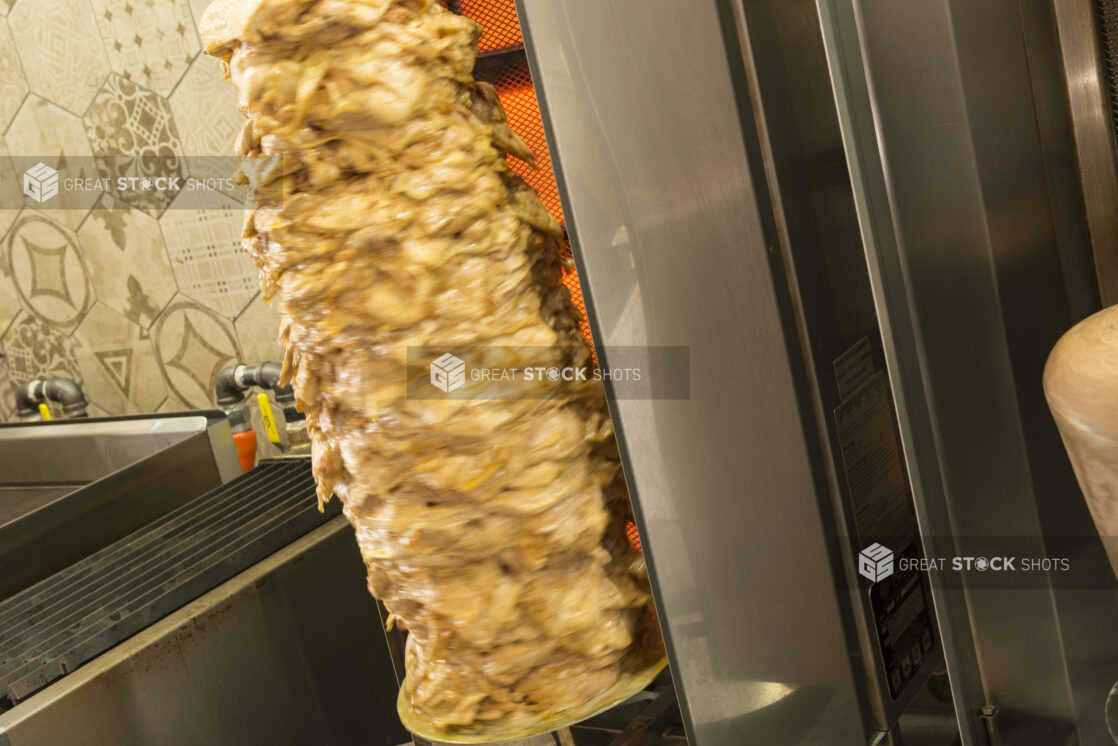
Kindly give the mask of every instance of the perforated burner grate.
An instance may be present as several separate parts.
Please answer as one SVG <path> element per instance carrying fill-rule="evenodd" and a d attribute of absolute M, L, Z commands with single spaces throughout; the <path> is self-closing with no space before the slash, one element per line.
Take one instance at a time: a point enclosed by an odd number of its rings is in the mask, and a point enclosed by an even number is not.
<path fill-rule="evenodd" d="M 210 590 L 340 513 L 336 499 L 322 515 L 317 510 L 310 458 L 267 462 L 229 483 L 198 498 L 119 541 L 0 603 L 0 710 L 14 705 L 163 617 Z"/>

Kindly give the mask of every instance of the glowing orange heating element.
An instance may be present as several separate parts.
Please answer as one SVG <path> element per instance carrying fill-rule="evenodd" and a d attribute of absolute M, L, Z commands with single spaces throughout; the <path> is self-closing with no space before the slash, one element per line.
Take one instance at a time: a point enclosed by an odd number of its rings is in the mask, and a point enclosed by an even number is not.
<path fill-rule="evenodd" d="M 565 227 L 565 219 L 531 74 L 526 60 L 522 54 L 505 55 L 497 68 L 490 67 L 490 72 L 480 77 L 492 83 L 498 91 L 512 130 L 523 139 L 535 157 L 536 168 L 513 157 L 509 157 L 510 168 L 529 184 L 555 219 Z M 447 6 L 477 22 L 484 29 L 479 44 L 480 55 L 521 47 L 523 42 L 514 0 L 448 0 Z M 564 274 L 562 281 L 571 294 L 572 301 L 583 316 L 579 330 L 593 349 L 581 286 L 574 269 Z M 571 258 L 570 245 L 565 242 L 563 249 L 564 258 Z"/>
<path fill-rule="evenodd" d="M 491 52 L 514 49 L 524 45 L 514 0 L 451 0 L 451 8 L 456 4 L 460 13 L 476 21 L 484 31 L 479 41 L 479 52 L 483 54 Z"/>
<path fill-rule="evenodd" d="M 526 60 L 522 58 L 508 61 L 491 80 L 498 91 L 512 130 L 521 137 L 535 156 L 536 169 L 514 157 L 509 159 L 510 167 L 531 186 L 545 206 L 561 224 L 565 222 L 532 78 Z"/>
<path fill-rule="evenodd" d="M 535 92 L 527 62 L 521 59 L 508 62 L 492 80 L 499 94 L 511 127 L 524 141 L 532 151 L 536 161 L 536 169 L 516 158 L 509 157 L 510 168 L 530 185 L 556 220 L 565 226 L 565 220 Z M 564 274 L 563 282 L 570 292 L 574 304 L 583 316 L 580 330 L 585 339 L 592 344 L 581 287 L 576 273 L 572 270 Z M 571 255 L 569 244 L 565 244 L 563 252 L 568 259 Z"/>
<path fill-rule="evenodd" d="M 631 546 L 638 551 L 643 551 L 638 529 L 633 521 L 628 521 L 626 528 L 626 534 Z"/>

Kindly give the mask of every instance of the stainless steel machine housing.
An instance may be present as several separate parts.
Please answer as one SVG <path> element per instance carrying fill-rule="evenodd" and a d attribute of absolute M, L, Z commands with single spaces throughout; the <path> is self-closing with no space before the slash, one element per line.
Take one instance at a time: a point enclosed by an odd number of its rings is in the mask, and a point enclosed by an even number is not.
<path fill-rule="evenodd" d="M 608 366 L 610 345 L 690 345 L 692 392 L 689 401 L 610 401 L 689 735 L 693 744 L 901 744 L 914 693 L 891 691 L 877 656 L 881 640 L 856 573 L 860 513 L 834 422 L 843 384 L 832 363 L 866 339 L 875 373 L 885 378 L 912 509 L 925 543 L 971 536 L 1013 536 L 1040 554 L 1053 537 L 1092 534 L 1085 508 L 1042 398 L 1040 368 L 1057 336 L 1107 298 L 1113 248 L 1088 222 L 1106 211 L 1085 207 L 1099 198 L 1077 159 L 1074 84 L 1066 71 L 1068 25 L 1037 4 L 1012 0 L 763 0 L 645 1 L 519 0 L 521 19 L 597 344 Z M 1102 702 L 1118 671 L 1118 594 L 1097 540 L 1076 559 L 1078 590 L 981 591 L 930 588 L 955 705 L 953 730 L 963 744 L 1107 744 Z"/>

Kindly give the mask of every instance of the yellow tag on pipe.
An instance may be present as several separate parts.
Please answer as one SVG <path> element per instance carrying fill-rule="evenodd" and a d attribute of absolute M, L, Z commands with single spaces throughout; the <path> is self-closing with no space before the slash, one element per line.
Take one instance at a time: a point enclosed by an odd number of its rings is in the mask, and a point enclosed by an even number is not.
<path fill-rule="evenodd" d="M 281 444 L 281 440 L 267 394 L 265 393 L 259 393 L 257 397 L 266 433 L 269 441 L 275 444 Z"/>
<path fill-rule="evenodd" d="M 40 403 L 38 406 L 41 417 L 43 421 L 52 421 L 52 416 L 49 407 L 44 403 Z"/>

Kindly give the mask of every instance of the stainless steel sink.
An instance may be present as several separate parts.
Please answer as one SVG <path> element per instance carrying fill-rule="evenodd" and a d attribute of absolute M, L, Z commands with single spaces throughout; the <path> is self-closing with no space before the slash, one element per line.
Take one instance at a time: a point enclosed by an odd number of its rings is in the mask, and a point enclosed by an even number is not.
<path fill-rule="evenodd" d="M 0 425 L 0 569 L 0 600 L 23 589 L 133 531 L 178 506 L 241 474 L 229 424 L 222 412 L 214 411 L 176 414 Z"/>

